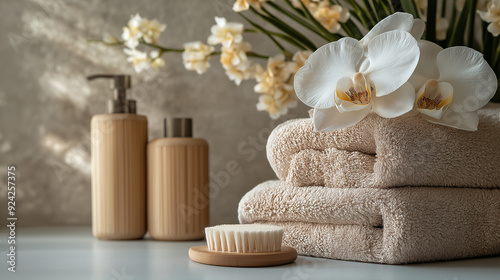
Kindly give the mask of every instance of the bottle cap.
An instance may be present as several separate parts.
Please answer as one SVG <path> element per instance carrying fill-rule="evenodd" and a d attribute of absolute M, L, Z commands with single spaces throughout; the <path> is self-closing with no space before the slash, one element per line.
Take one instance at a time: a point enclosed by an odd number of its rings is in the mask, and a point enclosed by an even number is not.
<path fill-rule="evenodd" d="M 135 100 L 127 99 L 126 90 L 131 88 L 131 77 L 128 75 L 117 75 L 99 74 L 97 75 L 93 75 L 86 77 L 89 81 L 100 78 L 110 79 L 110 88 L 114 90 L 114 98 L 108 101 L 108 109 L 109 113 L 123 113 L 136 114 L 136 104 Z"/>
<path fill-rule="evenodd" d="M 190 118 L 165 118 L 164 121 L 164 137 L 192 137 L 192 119 Z"/>

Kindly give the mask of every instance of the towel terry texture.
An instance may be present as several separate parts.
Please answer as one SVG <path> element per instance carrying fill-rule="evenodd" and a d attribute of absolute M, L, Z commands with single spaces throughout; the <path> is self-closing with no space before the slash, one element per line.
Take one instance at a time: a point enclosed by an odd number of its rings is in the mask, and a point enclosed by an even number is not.
<path fill-rule="evenodd" d="M 407 116 L 391 119 L 382 118 L 372 114 L 354 126 L 333 132 L 323 133 L 314 131 L 312 119 L 298 119 L 289 121 L 277 127 L 269 138 L 267 146 L 268 159 L 279 179 L 288 182 L 293 186 L 321 186 L 341 188 L 385 188 L 397 186 L 446 186 L 459 187 L 496 188 L 500 187 L 500 104 L 491 104 L 478 111 L 479 119 L 478 131 L 470 132 L 429 123 L 419 116 Z"/>
<path fill-rule="evenodd" d="M 263 223 L 283 226 L 285 230 L 283 243 L 296 249 L 300 254 L 338 259 L 381 263 L 396 264 L 455 259 L 500 254 L 500 189 L 425 187 L 408 187 L 384 189 L 378 188 L 352 188 L 294 187 L 283 181 L 269 181 L 259 185 L 244 196 L 239 205 L 239 219 L 241 223 Z"/>

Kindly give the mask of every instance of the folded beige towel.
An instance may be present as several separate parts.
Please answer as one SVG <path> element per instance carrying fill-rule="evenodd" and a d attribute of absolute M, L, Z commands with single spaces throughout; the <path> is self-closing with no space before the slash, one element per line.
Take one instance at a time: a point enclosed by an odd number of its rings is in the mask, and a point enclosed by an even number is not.
<path fill-rule="evenodd" d="M 407 187 L 386 189 L 362 188 L 293 187 L 285 182 L 277 181 L 269 181 L 256 187 L 245 195 L 240 202 L 238 211 L 240 223 L 268 223 L 285 227 L 284 245 L 292 246 L 301 254 L 336 259 L 395 264 L 456 259 L 500 254 L 500 189 Z"/>
<path fill-rule="evenodd" d="M 478 131 L 470 132 L 432 124 L 424 120 L 419 116 L 411 116 L 387 119 L 372 114 L 354 126 L 337 131 L 324 133 L 314 131 L 312 119 L 298 119 L 289 121 L 277 127 L 269 138 L 267 146 L 268 159 L 278 178 L 294 186 L 367 187 L 385 188 L 396 186 L 442 186 L 496 188 L 500 188 L 500 104 L 490 104 L 478 112 L 480 121 Z"/>

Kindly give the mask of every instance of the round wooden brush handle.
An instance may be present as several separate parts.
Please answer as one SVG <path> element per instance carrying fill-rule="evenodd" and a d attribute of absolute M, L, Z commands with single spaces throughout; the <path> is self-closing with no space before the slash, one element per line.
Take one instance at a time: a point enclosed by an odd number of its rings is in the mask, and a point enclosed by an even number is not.
<path fill-rule="evenodd" d="M 200 246 L 195 246 L 190 248 L 189 253 L 189 257 L 196 262 L 210 265 L 236 267 L 258 267 L 282 265 L 295 261 L 297 257 L 297 252 L 294 248 L 286 246 L 281 246 L 281 251 L 260 253 L 242 253 L 224 252 L 210 251 L 207 245 Z"/>

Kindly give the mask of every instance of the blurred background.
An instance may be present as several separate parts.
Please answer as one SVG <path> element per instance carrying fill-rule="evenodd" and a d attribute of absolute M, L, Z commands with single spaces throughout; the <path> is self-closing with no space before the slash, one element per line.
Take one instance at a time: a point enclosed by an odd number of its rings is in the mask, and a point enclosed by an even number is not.
<path fill-rule="evenodd" d="M 199 40 L 205 43 L 216 15 L 243 22 L 231 9 L 234 0 L 149 0 L 137 1 L 127 0 L 87 1 L 65 0 L 1 0 L 0 5 L 0 62 L 0 160 L 0 199 L 5 202 L 7 165 L 17 166 L 17 212 L 19 226 L 60 225 L 91 225 L 90 120 L 93 115 L 106 112 L 106 102 L 112 95 L 107 81 L 88 83 L 85 76 L 98 73 L 120 73 L 132 75 L 131 97 L 138 101 L 138 113 L 149 117 L 149 140 L 163 136 L 163 118 L 169 116 L 194 118 L 194 136 L 206 139 L 210 145 L 210 169 L 212 174 L 211 199 L 211 224 L 237 223 L 237 203 L 246 192 L 261 182 L 275 177 L 266 159 L 265 144 L 271 129 L 286 119 L 306 116 L 307 108 L 301 105 L 279 120 L 272 121 L 267 113 L 256 111 L 257 95 L 253 90 L 254 82 L 245 81 L 239 87 L 227 78 L 216 56 L 211 59 L 212 67 L 203 75 L 185 70 L 179 53 L 167 53 L 164 57 L 166 66 L 157 71 L 145 71 L 137 75 L 120 47 L 108 47 L 90 42 L 86 39 L 101 39 L 105 32 L 119 35 L 133 13 L 151 19 L 155 18 L 168 26 L 159 41 L 161 46 L 182 48 L 182 43 Z M 260 53 L 275 55 L 278 51 L 263 35 L 251 34 L 244 37 Z M 242 168 L 236 175 L 231 175 L 227 181 L 214 179 L 226 171 L 227 165 L 235 162 Z"/>

